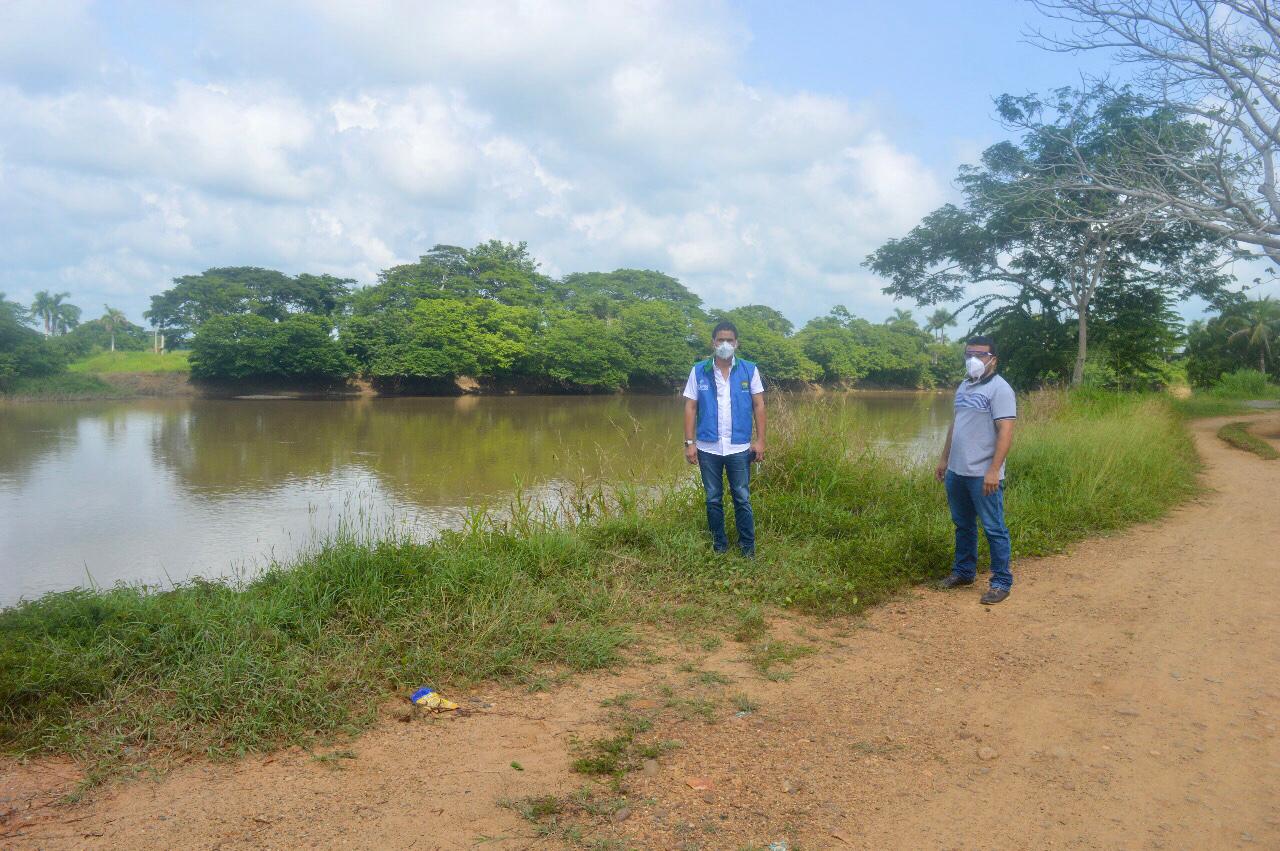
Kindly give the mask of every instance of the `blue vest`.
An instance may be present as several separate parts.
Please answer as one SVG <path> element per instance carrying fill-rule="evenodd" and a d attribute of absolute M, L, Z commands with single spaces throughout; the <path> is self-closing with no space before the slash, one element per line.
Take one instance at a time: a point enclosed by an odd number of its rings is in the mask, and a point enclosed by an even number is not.
<path fill-rule="evenodd" d="M 750 443 L 753 423 L 750 385 L 755 374 L 755 363 L 737 358 L 728 378 L 731 413 L 731 443 L 744 444 Z M 712 359 L 699 362 L 695 367 L 698 390 L 697 440 L 716 443 L 719 439 L 718 400 L 716 390 L 715 366 Z"/>

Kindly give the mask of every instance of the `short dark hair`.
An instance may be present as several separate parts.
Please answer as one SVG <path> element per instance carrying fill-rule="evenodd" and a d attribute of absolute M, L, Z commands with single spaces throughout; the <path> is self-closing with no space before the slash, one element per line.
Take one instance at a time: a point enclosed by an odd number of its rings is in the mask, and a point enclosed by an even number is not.
<path fill-rule="evenodd" d="M 992 337 L 984 335 L 977 335 L 969 338 L 966 342 L 966 346 L 971 345 L 984 345 L 988 347 L 992 355 L 997 355 L 997 350 L 995 341 Z"/>
<path fill-rule="evenodd" d="M 730 331 L 734 334 L 735 341 L 738 337 L 738 330 L 733 322 L 726 320 L 722 320 L 714 326 L 712 333 L 712 340 L 714 340 L 719 333 L 725 330 Z"/>

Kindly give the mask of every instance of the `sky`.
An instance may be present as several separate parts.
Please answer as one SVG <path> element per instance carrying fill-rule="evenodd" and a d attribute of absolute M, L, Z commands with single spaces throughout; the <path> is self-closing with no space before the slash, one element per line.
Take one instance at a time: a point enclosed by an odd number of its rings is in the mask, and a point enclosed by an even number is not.
<path fill-rule="evenodd" d="M 0 293 L 25 304 L 36 290 L 68 291 L 91 319 L 108 303 L 136 320 L 173 277 L 217 266 L 248 265 L 349 277 L 369 285 L 383 268 L 412 261 L 438 243 L 470 246 L 489 239 L 526 241 L 547 274 L 647 267 L 675 275 L 713 308 L 761 302 L 777 307 L 799 324 L 837 304 L 877 321 L 897 307 L 861 263 L 867 254 L 955 196 L 955 169 L 1009 134 L 992 118 L 994 95 L 1048 90 L 1106 70 L 1104 57 L 1048 54 L 1022 41 L 1025 28 L 1040 23 L 1034 8 L 1019 0 L 798 2 L 657 0 L 457 2 L 298 0 L 191 3 L 0 0 Z"/>

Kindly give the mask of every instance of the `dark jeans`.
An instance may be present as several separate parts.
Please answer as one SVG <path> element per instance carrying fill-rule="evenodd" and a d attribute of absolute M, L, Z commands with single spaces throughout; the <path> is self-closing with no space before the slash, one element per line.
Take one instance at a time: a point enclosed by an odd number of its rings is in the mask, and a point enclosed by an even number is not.
<path fill-rule="evenodd" d="M 721 456 L 699 450 L 697 454 L 706 497 L 706 509 L 708 526 L 713 540 L 713 548 L 718 552 L 725 552 L 728 547 L 723 509 L 724 479 L 727 474 L 731 497 L 733 501 L 739 546 L 744 556 L 753 556 L 755 551 L 754 520 L 749 498 L 750 460 L 751 450 L 726 456 Z"/>
<path fill-rule="evenodd" d="M 945 487 L 951 514 L 955 528 L 955 555 L 952 571 L 954 575 L 970 580 L 976 577 L 978 541 L 976 521 L 981 521 L 988 543 L 991 557 L 990 584 L 993 588 L 1011 589 L 1013 582 L 1010 566 L 1010 535 L 1004 519 L 1003 502 L 1003 482 L 995 493 L 989 496 L 983 495 L 983 477 L 960 476 L 948 470 L 945 479 Z"/>

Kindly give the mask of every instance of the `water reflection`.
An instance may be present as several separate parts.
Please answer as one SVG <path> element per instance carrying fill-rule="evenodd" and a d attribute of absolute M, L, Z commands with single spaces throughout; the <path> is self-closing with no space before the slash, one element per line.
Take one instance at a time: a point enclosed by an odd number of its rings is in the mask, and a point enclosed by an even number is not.
<path fill-rule="evenodd" d="M 456 522 L 467 507 L 504 502 L 518 484 L 534 493 L 551 491 L 566 481 L 648 480 L 667 472 L 682 472 L 680 400 L 674 396 L 401 399 L 345 401 L 144 400 L 133 402 L 11 405 L 0 410 L 0 605 L 51 590 L 124 581 L 164 583 L 198 574 L 250 573 L 272 556 L 285 558 L 342 524 L 379 525 L 395 522 L 422 536 Z M 950 409 L 945 396 L 875 394 L 800 401 L 794 404 L 829 406 L 841 414 L 846 434 L 864 435 L 875 445 L 891 444 L 910 455 L 933 455 Z"/>

